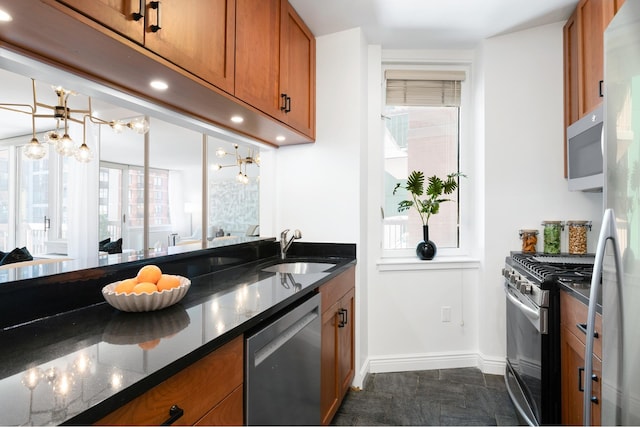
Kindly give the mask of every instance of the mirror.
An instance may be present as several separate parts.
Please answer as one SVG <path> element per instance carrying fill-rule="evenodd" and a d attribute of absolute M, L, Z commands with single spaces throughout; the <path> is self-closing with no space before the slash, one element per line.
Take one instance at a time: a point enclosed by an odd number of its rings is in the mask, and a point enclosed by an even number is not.
<path fill-rule="evenodd" d="M 134 103 L 130 96 L 113 92 L 57 70 L 41 77 L 43 66 L 31 75 L 37 75 L 35 97 L 32 92 L 32 80 L 0 60 L 0 187 L 0 251 L 6 253 L 24 246 L 33 257 L 33 262 L 0 265 L 0 269 L 64 261 L 73 269 L 129 261 L 152 252 L 171 253 L 236 243 L 259 237 L 259 148 L 252 141 L 139 100 Z M 74 157 L 62 156 L 53 145 L 45 142 L 48 132 L 57 129 L 61 134 L 67 131 L 77 147 L 85 141 L 94 159 L 87 163 L 78 162 Z M 59 104 L 59 95 L 50 82 L 63 84 L 73 91 L 68 97 L 67 111 L 89 111 L 97 120 L 85 119 L 88 114 L 79 114 L 80 121 L 65 124 L 53 117 L 54 109 L 40 108 L 40 104 L 52 106 Z M 134 132 L 127 127 L 117 134 L 109 123 L 115 120 L 130 123 L 143 118 L 147 120 L 150 129 L 145 135 Z M 47 153 L 45 157 L 36 160 L 25 157 L 25 149 L 32 137 L 33 124 L 36 137 Z M 39 105 L 32 123 L 31 105 Z"/>

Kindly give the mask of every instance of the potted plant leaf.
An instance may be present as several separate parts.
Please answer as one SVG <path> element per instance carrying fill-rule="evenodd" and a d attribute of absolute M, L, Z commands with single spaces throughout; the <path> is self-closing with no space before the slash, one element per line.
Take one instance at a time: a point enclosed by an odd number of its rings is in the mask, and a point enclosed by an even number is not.
<path fill-rule="evenodd" d="M 416 248 L 416 253 L 419 258 L 425 260 L 430 260 L 434 258 L 437 252 L 437 247 L 429 238 L 428 222 L 431 216 L 437 214 L 440 209 L 440 204 L 452 200 L 442 196 L 453 193 L 457 189 L 458 185 L 457 178 L 466 176 L 461 173 L 449 173 L 444 180 L 435 175 L 428 178 L 426 187 L 424 172 L 415 170 L 410 173 L 404 186 L 398 182 L 392 193 L 395 195 L 399 188 L 403 188 L 410 194 L 412 199 L 399 202 L 398 207 L 399 212 L 406 211 L 414 207 L 420 216 L 423 226 L 423 239 Z"/>

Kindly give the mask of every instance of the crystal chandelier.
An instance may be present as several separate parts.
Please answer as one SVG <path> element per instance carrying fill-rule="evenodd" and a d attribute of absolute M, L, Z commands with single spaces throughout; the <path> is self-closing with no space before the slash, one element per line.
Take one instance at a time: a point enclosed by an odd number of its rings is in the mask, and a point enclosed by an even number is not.
<path fill-rule="evenodd" d="M 32 86 L 33 104 L 0 104 L 0 109 L 27 114 L 31 115 L 32 135 L 31 141 L 24 147 L 24 153 L 26 157 L 35 160 L 42 159 L 48 152 L 46 145 L 39 142 L 36 136 L 35 120 L 43 118 L 53 119 L 57 122 L 55 129 L 45 133 L 44 141 L 54 146 L 56 151 L 62 156 L 73 157 L 80 162 L 89 162 L 92 158 L 92 154 L 86 142 L 86 130 L 87 120 L 94 124 L 110 126 L 118 134 L 128 128 L 136 133 L 143 134 L 149 131 L 148 121 L 141 117 L 135 118 L 128 122 L 119 120 L 107 121 L 94 116 L 91 104 L 91 97 L 88 97 L 88 109 L 71 109 L 68 105 L 69 97 L 77 94 L 60 86 L 53 87 L 57 100 L 57 105 L 49 105 L 37 101 L 36 81 L 32 79 Z M 69 122 L 74 122 L 82 125 L 82 142 L 79 146 L 69 135 Z M 49 110 L 45 113 L 39 113 L 38 108 Z"/>
<path fill-rule="evenodd" d="M 249 178 L 246 173 L 247 165 L 253 164 L 259 167 L 260 163 L 260 158 L 259 153 L 255 154 L 253 149 L 247 149 L 247 155 L 243 158 L 239 153 L 239 148 L 238 144 L 234 144 L 235 153 L 228 153 L 222 148 L 218 148 L 215 153 L 218 158 L 222 158 L 226 156 L 235 156 L 235 163 L 223 165 L 219 164 L 214 164 L 211 166 L 212 170 L 216 171 L 226 167 L 230 167 L 237 166 L 239 171 L 236 177 L 237 181 L 243 184 L 249 184 Z"/>

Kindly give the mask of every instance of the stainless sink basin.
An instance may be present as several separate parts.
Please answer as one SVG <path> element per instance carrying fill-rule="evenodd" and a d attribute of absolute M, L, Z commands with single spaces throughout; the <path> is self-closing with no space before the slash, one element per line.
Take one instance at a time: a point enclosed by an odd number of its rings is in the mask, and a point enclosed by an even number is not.
<path fill-rule="evenodd" d="M 305 274 L 323 272 L 335 266 L 336 265 L 331 263 L 311 262 L 282 262 L 262 269 L 263 271 L 270 272 L 288 273 L 297 274 Z"/>

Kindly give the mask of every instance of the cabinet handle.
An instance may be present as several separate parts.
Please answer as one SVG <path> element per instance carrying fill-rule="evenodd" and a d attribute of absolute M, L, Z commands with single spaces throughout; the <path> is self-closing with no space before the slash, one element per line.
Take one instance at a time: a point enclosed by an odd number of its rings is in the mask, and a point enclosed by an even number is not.
<path fill-rule="evenodd" d="M 599 83 L 599 97 L 603 97 L 604 96 L 603 91 L 603 80 L 600 80 Z"/>
<path fill-rule="evenodd" d="M 184 410 L 177 405 L 175 404 L 170 407 L 169 412 L 169 418 L 162 423 L 160 424 L 163 426 L 167 426 L 172 424 L 181 417 L 183 416 L 184 412 Z"/>
<path fill-rule="evenodd" d="M 281 93 L 281 101 L 282 101 L 280 109 L 282 112 L 287 113 L 291 111 L 291 97 L 290 97 L 285 93 Z"/>
<path fill-rule="evenodd" d="M 151 1 L 150 4 L 150 8 L 156 10 L 157 10 L 156 17 L 156 24 L 150 26 L 150 30 L 155 33 L 156 32 L 162 28 L 161 25 L 161 16 L 160 1 Z"/>
<path fill-rule="evenodd" d="M 348 317 L 347 313 L 348 313 L 346 309 L 342 309 L 342 308 L 338 310 L 338 314 L 340 318 L 338 325 L 339 328 L 345 327 L 347 325 L 348 321 Z"/>
<path fill-rule="evenodd" d="M 584 367 L 579 367 L 578 370 L 578 389 L 580 392 L 584 392 L 584 388 L 582 382 L 582 375 L 584 371 Z M 596 396 L 592 396 L 590 400 L 595 404 L 598 404 L 599 402 L 598 398 Z M 591 380 L 595 382 L 598 382 L 599 380 L 598 376 L 594 374 L 592 374 Z"/>
<path fill-rule="evenodd" d="M 587 324 L 583 323 L 579 323 L 575 325 L 577 326 L 576 327 L 586 335 L 587 331 Z M 599 338 L 599 335 L 597 331 L 594 331 L 594 338 Z"/>
<path fill-rule="evenodd" d="M 139 11 L 137 12 L 132 13 L 132 16 L 134 21 L 138 21 L 143 18 L 144 18 L 145 4 L 145 0 L 139 0 Z"/>

